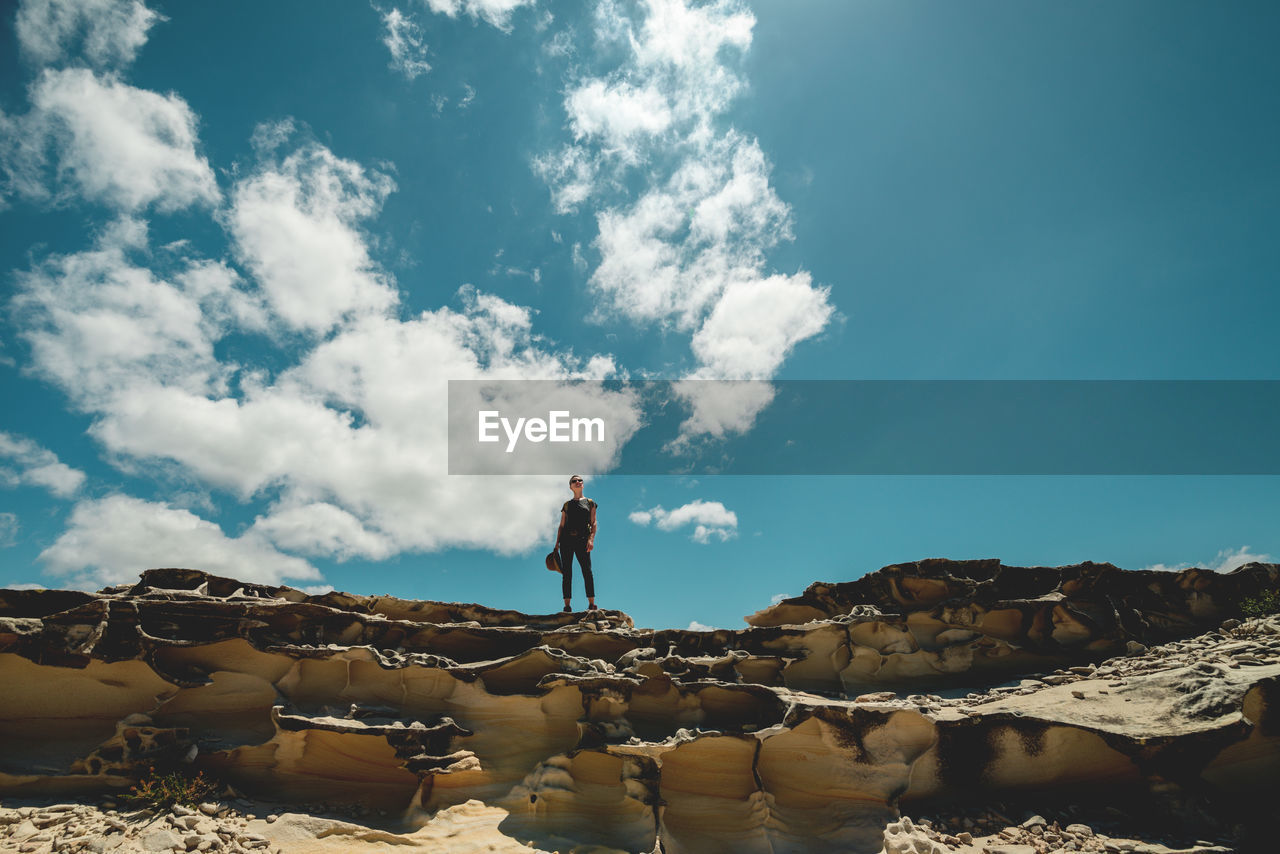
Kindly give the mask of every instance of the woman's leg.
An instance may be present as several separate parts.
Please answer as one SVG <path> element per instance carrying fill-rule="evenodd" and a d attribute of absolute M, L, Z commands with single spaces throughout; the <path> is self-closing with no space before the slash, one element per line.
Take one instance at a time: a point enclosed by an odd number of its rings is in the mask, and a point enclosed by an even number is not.
<path fill-rule="evenodd" d="M 560 549 L 560 559 L 562 574 L 562 593 L 566 606 L 570 604 L 572 587 L 572 558 L 574 551 L 573 546 L 562 543 Z"/>
<path fill-rule="evenodd" d="M 594 583 L 592 569 L 591 553 L 587 551 L 584 542 L 576 551 L 583 575 L 586 592 L 589 601 L 594 602 Z"/>

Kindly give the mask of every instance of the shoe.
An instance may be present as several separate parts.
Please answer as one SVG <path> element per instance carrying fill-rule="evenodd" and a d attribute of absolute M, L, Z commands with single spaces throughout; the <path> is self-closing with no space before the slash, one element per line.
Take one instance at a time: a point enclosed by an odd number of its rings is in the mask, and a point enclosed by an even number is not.
<path fill-rule="evenodd" d="M 572 613 L 573 609 L 569 605 L 565 605 L 562 610 L 563 612 L 568 613 Z"/>
<path fill-rule="evenodd" d="M 601 610 L 595 605 L 593 604 L 588 606 L 588 611 L 594 611 Z"/>

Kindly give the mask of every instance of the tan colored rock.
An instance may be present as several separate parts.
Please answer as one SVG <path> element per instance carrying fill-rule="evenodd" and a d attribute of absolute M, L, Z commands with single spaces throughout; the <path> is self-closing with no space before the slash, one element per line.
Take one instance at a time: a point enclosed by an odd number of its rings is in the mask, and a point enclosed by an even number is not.
<path fill-rule="evenodd" d="M 381 828 L 239 803 L 248 820 L 233 820 L 216 804 L 101 826 L 141 835 L 120 850 L 358 850 L 363 847 L 537 846 L 551 851 L 586 846 L 637 852 L 865 851 L 979 844 L 982 838 L 899 821 L 898 808 L 986 791 L 1016 793 L 1105 784 L 1138 793 L 1165 784 L 1170 762 L 1229 799 L 1268 789 L 1280 764 L 1274 716 L 1280 679 L 1280 619 L 1244 621 L 1229 634 L 1191 635 L 1227 611 L 1226 592 L 1276 575 L 1263 564 L 1217 578 L 1192 572 L 1131 578 L 1107 565 L 1020 569 L 979 562 L 924 562 L 893 567 L 855 583 L 811 586 L 804 606 L 824 615 L 816 621 L 703 632 L 637 630 L 618 612 L 587 621 L 455 605 L 261 587 L 183 570 L 155 571 L 134 587 L 73 596 L 0 594 L 0 684 L 0 729 L 7 749 L 0 794 L 19 797 L 126 790 L 151 762 L 202 770 L 245 793 L 300 803 L 321 802 L 387 813 Z M 0 831 L 19 844 L 44 844 L 40 831 L 82 837 L 84 810 L 66 803 L 38 811 L 0 811 Z M 1121 629 L 1114 596 L 1124 593 L 1145 617 L 1149 655 L 1099 661 L 1134 640 Z M 1010 678 L 1010 686 L 946 694 L 940 687 Z M 1037 844 L 1073 843 L 1053 827 L 1036 825 Z M 1019 830 L 1004 843 L 1021 846 L 1033 837 Z"/>

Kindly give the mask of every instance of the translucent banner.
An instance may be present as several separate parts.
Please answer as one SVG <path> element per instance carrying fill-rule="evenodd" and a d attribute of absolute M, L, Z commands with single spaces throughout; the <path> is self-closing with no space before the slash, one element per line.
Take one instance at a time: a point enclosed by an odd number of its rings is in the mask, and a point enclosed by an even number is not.
<path fill-rule="evenodd" d="M 763 475 L 863 474 L 890 475 L 1280 475 L 1280 381 L 683 381 L 606 382 L 540 381 L 449 381 L 449 474 L 708 474 Z"/>

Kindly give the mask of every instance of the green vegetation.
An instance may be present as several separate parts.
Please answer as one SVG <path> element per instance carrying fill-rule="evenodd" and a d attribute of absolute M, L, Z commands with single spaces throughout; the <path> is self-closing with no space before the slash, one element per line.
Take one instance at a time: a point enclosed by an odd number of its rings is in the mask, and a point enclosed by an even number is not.
<path fill-rule="evenodd" d="M 1240 610 L 1245 617 L 1260 617 L 1280 612 L 1280 591 L 1271 590 L 1262 592 L 1256 596 L 1246 598 L 1241 603 Z"/>
<path fill-rule="evenodd" d="M 199 772 L 193 777 L 180 772 L 157 773 L 155 766 L 151 766 L 146 777 L 133 787 L 125 798 L 139 805 L 159 809 L 165 809 L 177 804 L 188 806 L 195 806 L 201 802 L 208 800 L 220 789 L 219 785 L 205 777 L 203 772 Z"/>

